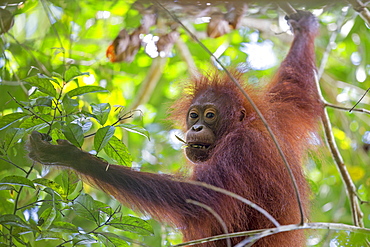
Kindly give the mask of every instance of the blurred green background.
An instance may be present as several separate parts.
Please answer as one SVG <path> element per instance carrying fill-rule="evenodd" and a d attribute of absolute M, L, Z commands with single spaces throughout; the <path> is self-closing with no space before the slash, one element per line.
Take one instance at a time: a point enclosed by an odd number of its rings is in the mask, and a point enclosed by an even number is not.
<path fill-rule="evenodd" d="M 133 1 L 104 1 L 28 0 L 23 2 L 10 0 L 0 2 L 2 23 L 10 23 L 13 17 L 14 25 L 9 29 L 4 26 L 0 41 L 0 117 L 19 110 L 19 105 L 12 99 L 11 95 L 20 102 L 27 101 L 32 88 L 21 80 L 38 73 L 51 76 L 55 73 L 63 74 L 70 65 L 76 66 L 82 72 L 89 72 L 88 76 L 81 76 L 68 86 L 72 88 L 78 85 L 97 85 L 108 89 L 110 93 L 87 94 L 80 98 L 79 105 L 80 109 L 88 108 L 91 103 L 109 103 L 113 106 L 125 106 L 126 112 L 139 108 L 128 122 L 143 126 L 150 132 L 150 140 L 140 135 L 122 131 L 119 135 L 127 146 L 133 158 L 133 166 L 143 171 L 167 173 L 186 172 L 188 168 L 179 143 L 174 134 L 181 136 L 180 126 L 173 126 L 168 120 L 168 108 L 181 92 L 181 87 L 195 71 L 189 66 L 193 62 L 200 71 L 207 71 L 216 66 L 209 56 L 181 27 L 177 27 L 180 37 L 166 58 L 156 57 L 155 49 L 149 44 L 159 36 L 168 33 L 176 23 L 168 16 L 162 13 L 157 24 L 150 28 L 150 34 L 142 35 L 142 42 L 147 41 L 149 45 L 141 47 L 132 62 L 111 63 L 106 57 L 106 50 L 122 28 L 131 32 L 140 25 L 142 12 L 132 7 Z M 309 7 L 318 16 L 321 26 L 316 43 L 317 65 L 323 69 L 320 84 L 324 98 L 331 104 L 351 108 L 370 87 L 370 28 L 352 7 L 346 3 L 339 2 L 332 4 L 315 4 Z M 187 16 L 181 7 L 173 13 L 180 15 L 180 20 L 200 38 L 203 44 L 227 66 L 239 68 L 248 75 L 248 84 L 266 84 L 287 52 L 292 37 L 288 34 L 283 11 L 274 3 L 250 3 L 240 28 L 218 38 L 206 38 L 206 19 Z M 358 191 L 366 228 L 370 226 L 370 114 L 328 108 L 329 114 L 337 144 Z M 312 208 L 310 221 L 330 222 L 352 224 L 352 218 L 344 185 L 323 138 L 322 142 L 316 151 L 310 154 L 304 167 L 312 189 Z M 156 235 L 147 237 L 133 236 L 148 246 L 164 246 L 181 243 L 181 236 L 171 227 L 154 221 L 127 208 L 122 208 L 123 215 L 134 215 L 150 220 Z M 308 246 L 362 246 L 358 240 L 365 237 L 347 232 L 321 231 L 310 231 Z M 20 175 L 19 170 L 7 160 L 27 169 L 31 164 L 24 148 L 26 136 L 10 150 L 0 153 L 0 178 L 10 175 Z M 0 215 L 12 213 L 13 194 L 8 190 L 0 190 Z M 107 195 L 85 184 L 83 189 L 96 199 L 117 208 L 119 203 Z M 39 165 L 32 176 L 36 178 L 46 173 L 52 181 L 61 171 L 49 171 Z M 30 246 L 57 246 L 58 240 L 42 240 L 34 243 Z M 370 93 L 356 107 L 370 109 Z M 92 143 L 86 138 L 83 150 L 91 151 Z M 21 199 L 28 202 L 34 195 L 30 192 Z M 117 116 L 113 113 L 107 121 L 113 124 Z M 304 3 L 293 3 L 296 8 L 305 7 Z M 0 141 L 5 134 L 5 128 L 0 133 Z M 219 5 L 220 10 L 225 11 L 225 5 Z"/>

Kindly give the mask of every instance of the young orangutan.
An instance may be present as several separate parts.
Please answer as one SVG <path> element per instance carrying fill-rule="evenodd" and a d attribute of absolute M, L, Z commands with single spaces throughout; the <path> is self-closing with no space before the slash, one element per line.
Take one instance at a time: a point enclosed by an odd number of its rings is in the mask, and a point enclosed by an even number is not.
<path fill-rule="evenodd" d="M 199 181 L 231 191 L 257 204 L 273 216 L 281 225 L 300 223 L 300 213 L 292 182 L 274 143 L 259 117 L 245 98 L 227 76 L 216 75 L 197 79 L 192 84 L 190 92 L 185 94 L 174 106 L 174 115 L 186 122 L 186 156 L 195 166 L 191 177 L 182 180 L 175 176 L 134 171 L 124 166 L 110 165 L 90 154 L 82 151 L 65 140 L 58 140 L 58 145 L 52 145 L 46 141 L 46 136 L 37 132 L 32 133 L 29 146 L 31 158 L 43 164 L 67 167 L 73 169 L 99 188 L 113 196 L 124 204 L 149 214 L 158 220 L 173 224 L 183 233 L 184 241 L 192 240 L 225 233 L 222 226 L 210 212 L 203 207 L 190 203 L 188 199 L 199 202 L 208 206 L 221 217 L 229 233 L 274 227 L 268 219 L 256 210 L 238 200 L 207 188 L 185 182 L 187 180 Z M 307 212 L 308 187 L 301 168 L 304 155 L 309 145 L 310 136 L 317 130 L 318 120 L 322 112 L 322 106 L 318 96 L 314 77 L 315 72 L 314 39 L 318 31 L 318 22 L 311 13 L 300 11 L 287 18 L 295 36 L 290 51 L 269 86 L 262 91 L 248 86 L 244 87 L 261 111 L 276 136 L 296 178 L 303 206 Z M 305 246 L 305 237 L 303 231 L 293 231 L 276 234 L 259 240 L 254 246 Z M 225 240 L 203 243 L 201 247 L 217 247 L 226 246 Z M 231 242 L 234 246 L 245 238 L 231 238 Z M 239 80 L 241 76 L 235 75 Z"/>

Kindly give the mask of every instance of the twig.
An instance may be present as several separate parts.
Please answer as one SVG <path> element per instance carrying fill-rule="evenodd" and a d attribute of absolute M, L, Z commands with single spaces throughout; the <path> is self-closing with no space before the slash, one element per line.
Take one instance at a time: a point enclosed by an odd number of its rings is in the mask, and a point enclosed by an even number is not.
<path fill-rule="evenodd" d="M 322 121 L 323 123 L 325 135 L 327 141 L 334 160 L 344 182 L 349 199 L 351 207 L 352 214 L 353 220 L 355 225 L 363 227 L 364 225 L 362 221 L 363 217 L 363 213 L 361 211 L 356 195 L 357 190 L 355 185 L 352 180 L 344 162 L 342 157 L 336 144 L 332 129 L 331 123 L 328 115 L 326 107 L 324 113 L 322 117 Z"/>
<path fill-rule="evenodd" d="M 172 246 L 173 247 L 179 247 L 195 245 L 201 243 L 214 241 L 221 240 L 231 237 L 243 237 L 258 234 L 262 237 L 260 238 L 279 233 L 296 230 L 303 230 L 307 229 L 320 230 L 345 231 L 364 234 L 370 234 L 370 229 L 366 228 L 359 227 L 351 225 L 336 223 L 329 223 L 315 222 L 313 223 L 305 223 L 302 225 L 295 224 L 287 225 L 283 225 L 279 227 L 267 229 L 263 229 L 232 233 L 214 236 L 200 239 L 187 242 Z"/>
<path fill-rule="evenodd" d="M 188 70 L 191 75 L 196 78 L 199 77 L 199 73 L 200 74 L 196 66 L 188 47 L 181 38 L 181 35 L 180 37 L 175 43 L 179 53 L 184 61 L 185 61 L 187 65 L 189 70 Z"/>
<path fill-rule="evenodd" d="M 294 176 L 291 168 L 283 151 L 282 150 L 280 145 L 276 137 L 270 127 L 265 118 L 257 106 L 252 99 L 239 83 L 233 76 L 229 71 L 214 55 L 190 30 L 172 13 L 162 5 L 159 1 L 155 0 L 156 4 L 162 8 L 174 20 L 182 26 L 182 27 L 201 47 L 204 50 L 216 61 L 225 72 L 226 74 L 240 91 L 250 104 L 259 117 L 272 139 L 273 142 L 276 147 L 289 174 L 290 180 L 292 181 L 292 185 L 294 189 L 296 198 L 300 213 L 300 224 L 303 224 L 305 218 L 302 204 L 301 199 L 296 180 Z"/>
<path fill-rule="evenodd" d="M 201 203 L 200 202 L 189 199 L 187 199 L 186 202 L 189 203 L 199 206 L 205 209 L 211 213 L 221 225 L 225 234 L 228 234 L 228 230 L 226 225 L 225 223 L 219 214 L 212 209 L 212 208 L 205 204 Z M 226 239 L 227 243 L 227 246 L 230 247 L 232 246 L 230 238 L 228 238 Z"/>
<path fill-rule="evenodd" d="M 141 110 L 137 109 L 135 110 L 131 110 L 123 115 L 123 116 L 118 117 L 118 119 L 112 124 L 107 126 L 113 126 L 113 127 L 118 124 L 120 123 L 120 122 L 133 117 L 134 113 L 132 113 L 137 111 L 141 112 Z M 94 132 L 94 133 L 89 134 L 85 136 L 84 137 L 84 138 L 88 138 L 95 135 L 98 132 Z"/>
<path fill-rule="evenodd" d="M 51 19 L 51 14 L 55 20 L 56 19 L 57 19 L 47 3 L 45 3 L 45 0 L 41 0 L 42 5 L 44 10 L 45 11 L 47 16 L 48 16 L 48 20 L 50 23 L 51 28 L 54 32 L 60 45 L 60 50 L 62 51 L 63 57 L 63 64 L 65 68 L 66 55 L 65 54 L 65 49 L 63 45 L 63 43 L 59 34 L 56 28 Z"/>
<path fill-rule="evenodd" d="M 370 13 L 369 11 L 362 1 L 358 0 L 348 0 L 353 7 L 353 9 L 359 13 L 361 17 L 367 24 L 368 25 L 370 25 Z"/>
<path fill-rule="evenodd" d="M 362 96 L 356 103 L 349 111 L 350 112 L 352 112 L 355 108 L 362 100 L 369 91 L 370 89 L 369 87 Z"/>
<path fill-rule="evenodd" d="M 361 108 L 353 108 L 340 106 L 336 105 L 326 102 L 324 104 L 325 107 L 329 107 L 337 109 L 346 111 L 351 112 L 358 112 L 363 113 L 370 114 L 370 110 L 365 109 Z"/>
<path fill-rule="evenodd" d="M 278 5 L 288 16 L 297 12 L 296 9 L 295 9 L 287 2 L 280 2 Z"/>
<path fill-rule="evenodd" d="M 141 84 L 139 91 L 133 103 L 130 104 L 129 109 L 135 109 L 140 105 L 146 103 L 152 94 L 162 74 L 166 63 L 168 59 L 166 58 L 158 57 L 154 59 L 153 60 L 152 64 L 148 72 L 146 77 Z"/>
<path fill-rule="evenodd" d="M 6 35 L 11 37 L 17 44 L 18 45 L 24 49 L 32 58 L 38 65 L 40 67 L 37 69 L 41 69 L 43 73 L 47 75 L 48 76 L 52 75 L 51 74 L 47 69 L 35 56 L 30 50 L 30 48 L 22 43 L 19 42 L 12 34 L 8 32 Z M 21 86 L 25 91 L 26 92 L 29 90 L 25 89 L 22 83 L 20 83 Z"/>
<path fill-rule="evenodd" d="M 332 33 L 330 37 L 324 53 L 321 60 L 320 66 L 318 69 L 318 78 L 321 78 L 322 76 L 329 57 L 329 55 L 332 49 L 332 45 L 335 41 L 337 37 L 340 32 L 342 26 L 344 22 L 346 16 L 348 12 L 348 8 L 346 8 L 339 17 L 336 23 L 336 24 L 338 28 L 333 32 Z"/>
<path fill-rule="evenodd" d="M 364 227 L 363 218 L 363 214 L 356 196 L 356 187 L 350 176 L 340 152 L 336 144 L 332 129 L 331 123 L 327 112 L 327 108 L 325 107 L 323 115 L 322 116 L 322 120 L 324 128 L 324 133 L 330 150 L 332 155 L 346 188 L 347 195 L 349 199 L 352 216 L 354 225 L 357 226 Z M 324 106 L 327 106 L 327 104 L 323 96 L 319 85 L 319 81 L 323 73 L 319 74 L 316 74 L 316 80 L 317 88 L 320 99 L 324 104 Z M 326 56 L 324 55 L 321 61 L 320 68 L 324 68 L 328 60 L 328 55 Z M 329 53 L 331 49 L 326 48 L 326 52 Z M 346 15 L 348 13 L 343 11 L 342 15 Z M 328 46 L 332 45 L 329 42 Z M 333 34 L 332 36 L 337 36 Z"/>
<path fill-rule="evenodd" d="M 3 161 L 8 163 L 23 171 L 25 173 L 27 173 L 27 171 L 21 167 L 11 161 L 0 157 L 0 160 L 4 160 Z"/>
<path fill-rule="evenodd" d="M 208 184 L 202 182 L 194 181 L 187 181 L 187 183 L 188 183 L 201 186 L 212 190 L 229 196 L 241 201 L 242 202 L 253 208 L 262 214 L 268 219 L 277 227 L 281 226 L 280 225 L 275 218 L 271 215 L 264 209 L 258 205 L 247 199 L 241 196 L 227 190 Z"/>
<path fill-rule="evenodd" d="M 46 120 L 41 117 L 31 110 L 32 109 L 27 108 L 21 103 L 9 92 L 8 93 L 13 100 L 23 109 L 30 112 L 34 117 L 35 115 L 35 117 L 40 119 L 50 126 L 51 126 L 51 123 L 50 123 Z"/>
<path fill-rule="evenodd" d="M 16 215 L 18 210 L 19 210 L 18 205 L 18 203 L 20 199 L 20 194 L 22 193 L 23 189 L 26 186 L 22 185 L 21 184 L 19 191 L 17 191 L 17 194 L 15 198 L 14 203 L 13 215 Z M 26 173 L 25 178 L 27 179 L 33 170 L 34 168 L 35 162 L 33 162 L 31 167 L 30 168 Z M 13 235 L 13 226 L 11 226 L 9 230 L 10 234 L 10 241 L 12 244 L 14 236 Z M 9 245 L 12 246 L 12 245 L 13 244 Z"/>

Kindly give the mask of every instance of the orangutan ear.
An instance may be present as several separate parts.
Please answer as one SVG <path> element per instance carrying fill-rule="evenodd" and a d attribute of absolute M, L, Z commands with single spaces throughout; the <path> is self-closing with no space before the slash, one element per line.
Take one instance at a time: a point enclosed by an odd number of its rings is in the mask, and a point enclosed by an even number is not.
<path fill-rule="evenodd" d="M 246 117 L 246 110 L 243 108 L 244 109 L 240 110 L 239 121 L 243 121 Z"/>

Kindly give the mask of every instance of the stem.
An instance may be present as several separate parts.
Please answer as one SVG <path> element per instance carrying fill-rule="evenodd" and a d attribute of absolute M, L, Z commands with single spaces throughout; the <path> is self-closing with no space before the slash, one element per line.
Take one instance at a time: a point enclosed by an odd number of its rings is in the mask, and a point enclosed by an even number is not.
<path fill-rule="evenodd" d="M 12 165 L 21 170 L 25 173 L 27 173 L 27 171 L 21 167 L 11 161 L 0 157 L 0 159 Z"/>
<path fill-rule="evenodd" d="M 224 189 L 205 183 L 196 181 L 190 181 L 186 182 L 188 183 L 205 187 L 206 188 L 216 191 L 234 198 L 246 204 L 259 212 L 263 215 L 269 220 L 277 227 L 281 226 L 280 225 L 275 218 L 264 209 L 258 205 L 247 199 L 242 197 L 239 195 Z"/>
<path fill-rule="evenodd" d="M 335 223 L 330 223 L 314 222 L 312 223 L 305 223 L 302 225 L 297 224 L 287 225 L 283 225 L 275 228 L 254 230 L 225 234 L 204 238 L 183 243 L 176 245 L 171 246 L 173 247 L 177 247 L 190 246 L 203 243 L 226 239 L 228 238 L 252 236 L 258 234 L 260 239 L 261 238 L 278 233 L 296 230 L 302 230 L 307 229 L 320 230 L 343 231 L 347 231 L 355 233 L 366 234 L 370 234 L 370 229 L 345 224 Z M 234 247 L 239 246 L 238 244 Z"/>
<path fill-rule="evenodd" d="M 367 7 L 366 7 L 362 1 L 358 0 L 348 0 L 348 2 L 352 5 L 354 10 L 358 12 L 363 20 L 365 21 L 367 25 L 370 25 L 370 12 Z"/>
<path fill-rule="evenodd" d="M 12 95 L 9 91 L 8 93 L 13 100 L 24 110 L 28 111 L 29 112 L 36 117 L 40 119 L 50 126 L 52 125 L 49 122 L 38 115 L 30 109 L 27 108 L 22 104 L 13 96 Z"/>
<path fill-rule="evenodd" d="M 199 206 L 203 208 L 212 214 L 221 225 L 225 234 L 228 234 L 228 230 L 226 225 L 225 223 L 219 214 L 212 209 L 212 208 L 205 204 L 201 203 L 200 202 L 189 199 L 187 199 L 186 202 L 189 203 Z M 230 237 L 226 239 L 227 243 L 227 247 L 231 247 L 232 246 Z"/>
<path fill-rule="evenodd" d="M 332 126 L 327 111 L 327 106 L 333 107 L 333 105 L 327 104 L 325 100 L 320 89 L 319 81 L 323 73 L 324 68 L 328 60 L 329 54 L 331 50 L 330 46 L 332 46 L 330 42 L 334 42 L 337 36 L 337 32 L 334 32 L 331 37 L 323 58 L 322 58 L 319 72 L 316 76 L 317 89 L 320 99 L 324 104 L 325 108 L 322 116 L 322 120 L 324 128 L 324 132 L 327 142 L 336 165 L 338 169 L 344 183 L 349 201 L 354 225 L 357 226 L 364 227 L 363 219 L 363 215 L 357 198 L 356 187 L 350 176 L 340 152 L 336 144 L 334 136 L 332 130 Z M 346 11 L 342 13 L 342 18 L 339 18 L 338 23 L 338 27 L 341 27 L 347 13 Z M 357 110 L 360 111 L 360 109 Z"/>
<path fill-rule="evenodd" d="M 352 106 L 352 108 L 339 106 L 326 102 L 324 104 L 325 107 L 330 107 L 336 109 L 342 110 L 350 112 L 358 112 L 368 114 L 370 114 L 370 110 L 365 109 L 361 108 L 355 108 L 354 110 Z"/>
<path fill-rule="evenodd" d="M 356 103 L 349 111 L 350 112 L 352 112 L 355 108 L 362 100 L 369 91 L 370 89 L 369 87 L 362 96 Z"/>
<path fill-rule="evenodd" d="M 14 208 L 13 213 L 15 216 L 18 210 L 19 210 L 18 206 L 18 202 L 20 197 L 20 195 L 24 187 L 25 186 L 21 186 L 18 192 L 17 190 L 17 195 L 14 202 Z M 9 230 L 9 236 L 10 234 L 9 241 L 9 246 L 12 246 L 13 244 L 13 226 L 11 226 Z M 34 167 L 35 162 L 33 162 L 33 163 L 29 170 L 26 174 L 25 178 L 28 178 L 32 171 Z"/>

